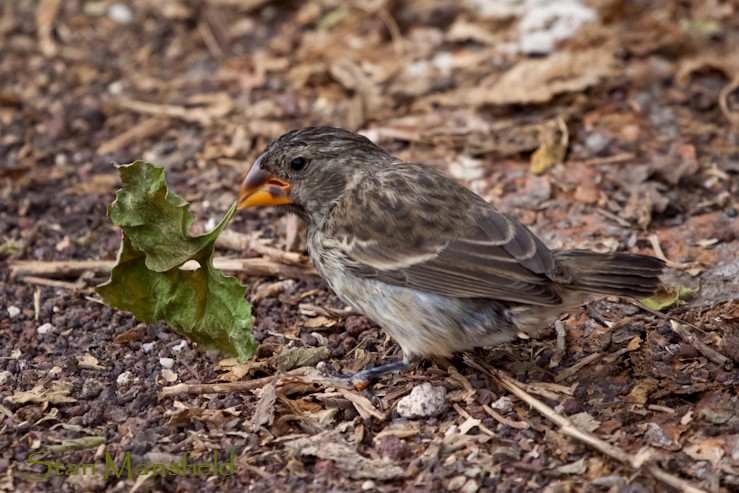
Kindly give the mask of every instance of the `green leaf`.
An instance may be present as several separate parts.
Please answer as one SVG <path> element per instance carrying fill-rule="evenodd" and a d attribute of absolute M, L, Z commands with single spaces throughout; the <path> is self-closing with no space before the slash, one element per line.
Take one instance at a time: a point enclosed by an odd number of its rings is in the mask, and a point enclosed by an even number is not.
<path fill-rule="evenodd" d="M 195 341 L 238 356 L 241 362 L 253 356 L 257 345 L 251 332 L 251 308 L 245 299 L 245 288 L 233 277 L 226 276 L 212 264 L 216 239 L 236 210 L 235 203 L 217 226 L 209 233 L 193 237 L 187 231 L 194 219 L 185 200 L 167 190 L 163 169 L 140 160 L 128 165 L 117 165 L 123 186 L 108 209 L 110 219 L 123 230 L 123 237 L 117 260 L 108 282 L 96 288 L 105 303 L 118 309 L 132 312 L 138 319 L 149 322 L 165 321 L 177 332 Z M 180 269 L 184 263 L 193 260 L 198 264 L 195 270 Z"/>
<path fill-rule="evenodd" d="M 647 306 L 655 310 L 663 310 L 672 306 L 681 304 L 682 303 L 698 291 L 698 289 L 692 289 L 681 287 L 676 290 L 668 290 L 662 286 L 653 296 L 640 300 Z"/>

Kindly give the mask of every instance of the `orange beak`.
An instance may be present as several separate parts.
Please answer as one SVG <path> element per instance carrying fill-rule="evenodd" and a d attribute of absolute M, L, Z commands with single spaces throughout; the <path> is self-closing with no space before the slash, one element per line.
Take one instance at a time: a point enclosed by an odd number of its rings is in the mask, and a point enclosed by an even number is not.
<path fill-rule="evenodd" d="M 293 203 L 290 197 L 290 184 L 281 179 L 275 177 L 268 172 L 262 169 L 261 165 L 262 157 L 260 156 L 250 169 L 242 185 L 241 191 L 238 202 L 238 209 L 243 209 L 258 206 L 269 206 L 291 204 Z"/>

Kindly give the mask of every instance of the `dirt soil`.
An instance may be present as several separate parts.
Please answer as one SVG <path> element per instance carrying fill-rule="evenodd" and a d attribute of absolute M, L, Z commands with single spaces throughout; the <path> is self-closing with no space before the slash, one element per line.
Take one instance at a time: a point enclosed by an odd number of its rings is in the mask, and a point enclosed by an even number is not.
<path fill-rule="evenodd" d="M 739 47 L 739 3 L 723 0 L 543 2 L 380 0 L 372 2 L 235 0 L 18 1 L 0 5 L 0 336 L 0 491 L 457 491 L 550 492 L 739 491 Z M 695 291 L 659 312 L 627 299 L 603 298 L 561 318 L 559 339 L 553 327 L 539 340 L 524 340 L 383 377 L 361 393 L 332 376 L 399 359 L 397 346 L 372 321 L 345 311 L 342 304 L 304 264 L 299 224 L 268 209 L 238 213 L 217 253 L 221 257 L 265 259 L 271 273 L 237 272 L 253 304 L 254 332 L 261 345 L 256 359 L 247 365 L 183 339 L 163 323 L 148 325 L 102 304 L 93 287 L 106 280 L 121 237 L 105 214 L 120 182 L 112 163 L 144 159 L 166 168 L 169 186 L 189 201 L 200 231 L 213 225 L 234 202 L 247 167 L 270 140 L 288 130 L 311 124 L 328 124 L 360 131 L 399 157 L 439 167 L 533 229 L 550 246 L 660 254 L 670 261 L 664 281 L 669 290 Z M 178 462 L 187 451 L 190 463 L 234 459 L 234 474 L 104 477 L 106 459 L 143 464 Z M 401 417 L 397 402 L 425 382 L 446 389 L 441 408 L 429 417 Z M 75 471 L 80 464 L 97 464 L 97 473 Z"/>

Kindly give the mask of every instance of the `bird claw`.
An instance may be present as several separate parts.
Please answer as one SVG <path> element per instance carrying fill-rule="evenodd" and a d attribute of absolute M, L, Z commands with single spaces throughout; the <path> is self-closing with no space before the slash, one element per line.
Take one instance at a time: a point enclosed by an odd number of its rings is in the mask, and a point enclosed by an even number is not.
<path fill-rule="evenodd" d="M 405 369 L 410 365 L 401 360 L 381 365 L 373 368 L 363 370 L 353 374 L 347 375 L 330 374 L 332 373 L 328 368 L 325 371 L 331 376 L 348 382 L 358 391 L 363 391 L 370 385 L 371 381 L 378 377 L 387 373 L 398 372 Z"/>

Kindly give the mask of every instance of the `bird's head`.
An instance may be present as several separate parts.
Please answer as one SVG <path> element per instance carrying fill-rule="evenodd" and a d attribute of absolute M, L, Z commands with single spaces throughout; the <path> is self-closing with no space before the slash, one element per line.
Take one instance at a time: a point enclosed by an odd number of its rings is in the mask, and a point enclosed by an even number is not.
<path fill-rule="evenodd" d="M 390 155 L 363 136 L 341 129 L 329 127 L 308 127 L 286 133 L 269 144 L 252 165 L 242 185 L 238 205 L 239 209 L 257 206 L 282 206 L 315 224 L 325 218 L 336 200 L 347 189 L 355 185 L 378 168 L 394 160 Z"/>

